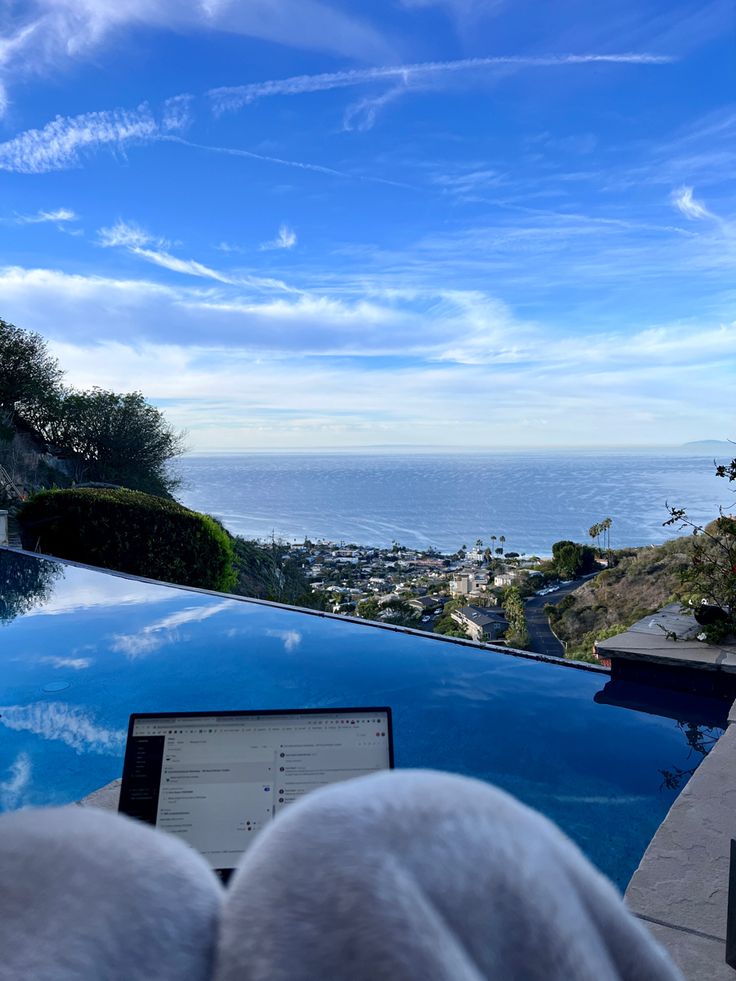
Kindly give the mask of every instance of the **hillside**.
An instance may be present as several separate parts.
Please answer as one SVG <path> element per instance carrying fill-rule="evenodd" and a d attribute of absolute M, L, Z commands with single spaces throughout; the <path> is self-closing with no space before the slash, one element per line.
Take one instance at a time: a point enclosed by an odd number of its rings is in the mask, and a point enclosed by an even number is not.
<path fill-rule="evenodd" d="M 566 644 L 566 656 L 578 659 L 592 659 L 592 649 L 594 641 L 619 632 L 638 620 L 677 598 L 680 587 L 680 572 L 685 567 L 692 544 L 692 538 L 677 538 L 660 546 L 621 550 L 614 553 L 618 564 L 603 571 L 563 599 L 558 605 L 547 607 L 552 628 L 561 641 Z"/>
<path fill-rule="evenodd" d="M 318 599 L 312 592 L 299 562 L 289 556 L 288 549 L 282 546 L 267 546 L 235 536 L 233 540 L 234 563 L 237 579 L 233 592 L 248 597 L 271 600 L 301 606 L 319 606 Z"/>

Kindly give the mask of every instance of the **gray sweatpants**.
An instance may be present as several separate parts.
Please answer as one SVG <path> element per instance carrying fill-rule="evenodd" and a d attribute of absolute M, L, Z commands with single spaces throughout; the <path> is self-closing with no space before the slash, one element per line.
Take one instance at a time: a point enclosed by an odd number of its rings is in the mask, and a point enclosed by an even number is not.
<path fill-rule="evenodd" d="M 162 981 L 212 979 L 219 981 L 479 981 L 486 978 L 526 981 L 670 981 L 681 976 L 641 924 L 628 913 L 616 891 L 553 824 L 504 793 L 476 780 L 425 771 L 394 771 L 329 786 L 290 806 L 255 839 L 225 891 L 199 855 L 179 840 L 123 817 L 78 807 L 14 812 L 0 817 L 0 981 Z"/>

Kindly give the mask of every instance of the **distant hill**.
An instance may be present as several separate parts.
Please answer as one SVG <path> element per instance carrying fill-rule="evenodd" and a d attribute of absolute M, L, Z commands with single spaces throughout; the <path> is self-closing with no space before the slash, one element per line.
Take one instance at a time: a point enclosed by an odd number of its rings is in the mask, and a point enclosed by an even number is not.
<path fill-rule="evenodd" d="M 621 550 L 614 553 L 618 563 L 611 568 L 603 571 L 566 597 L 556 606 L 548 610 L 552 629 L 566 647 L 566 657 L 592 659 L 592 648 L 595 641 L 622 631 L 635 622 L 677 599 L 680 586 L 680 573 L 687 565 L 692 544 L 692 537 L 681 537 L 658 546 Z"/>
<path fill-rule="evenodd" d="M 690 441 L 683 444 L 681 448 L 691 450 L 710 452 L 726 452 L 736 454 L 736 443 L 728 440 L 720 440 L 706 439 L 704 440 Z"/>

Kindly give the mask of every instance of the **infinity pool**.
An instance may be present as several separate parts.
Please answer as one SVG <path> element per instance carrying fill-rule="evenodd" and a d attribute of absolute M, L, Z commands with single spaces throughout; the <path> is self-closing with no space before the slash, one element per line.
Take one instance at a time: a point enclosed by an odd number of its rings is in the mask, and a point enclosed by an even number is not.
<path fill-rule="evenodd" d="M 720 709 L 701 712 L 696 704 L 673 704 L 658 692 L 627 693 L 627 704 L 637 704 L 643 712 L 593 700 L 617 701 L 606 674 L 247 601 L 136 580 L 0 549 L 0 809 L 72 802 L 120 775 L 128 715 L 132 712 L 382 705 L 393 707 L 396 766 L 430 767 L 472 775 L 499 785 L 556 821 L 615 882 L 625 887 L 651 837 L 682 786 L 720 730 Z"/>

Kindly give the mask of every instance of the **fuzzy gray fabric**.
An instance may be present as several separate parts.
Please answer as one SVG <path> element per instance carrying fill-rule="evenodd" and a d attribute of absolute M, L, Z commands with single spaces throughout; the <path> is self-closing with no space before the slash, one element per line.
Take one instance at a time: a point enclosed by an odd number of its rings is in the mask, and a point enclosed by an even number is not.
<path fill-rule="evenodd" d="M 625 908 L 617 891 L 551 822 L 499 790 L 475 780 L 427 771 L 397 771 L 378 774 L 317 790 L 289 808 L 263 832 L 241 862 L 222 913 L 217 981 L 310 981 L 348 978 L 352 981 L 480 981 L 485 978 L 513 981 L 671 981 L 681 976 L 647 931 Z"/>
<path fill-rule="evenodd" d="M 92 809 L 73 807 L 18 811 L 0 816 L 0 981 L 204 981 L 211 977 L 223 890 L 203 858 L 182 842 L 131 819 Z"/>
<path fill-rule="evenodd" d="M 201 858 L 178 840 L 128 819 L 78 808 L 18 812 L 0 818 L 0 980 L 79 981 L 124 981 L 214 978 L 219 981 L 552 981 L 676 981 L 682 977 L 640 923 L 627 912 L 617 892 L 554 825 L 504 793 L 476 780 L 425 771 L 385 772 L 326 787 L 292 805 L 258 835 L 225 893 Z"/>

